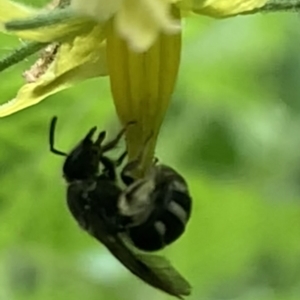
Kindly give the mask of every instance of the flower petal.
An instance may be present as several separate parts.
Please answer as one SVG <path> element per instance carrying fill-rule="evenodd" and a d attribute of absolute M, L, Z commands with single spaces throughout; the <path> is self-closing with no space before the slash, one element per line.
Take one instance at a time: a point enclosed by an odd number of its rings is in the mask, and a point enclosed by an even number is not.
<path fill-rule="evenodd" d="M 104 22 L 108 20 L 110 18 L 118 11 L 121 6 L 121 2 L 125 0 L 109 0 L 111 1 L 103 0 L 89 0 L 87 6 L 87 1 L 85 0 L 72 0 L 70 6 L 77 14 L 89 16 L 93 18 L 97 21 L 100 22 Z"/>
<path fill-rule="evenodd" d="M 126 132 L 126 141 L 129 160 L 135 159 L 149 137 L 152 135 L 152 139 L 147 146 L 147 153 L 141 171 L 145 171 L 152 162 L 152 160 L 159 131 L 167 110 L 176 81 L 180 59 L 181 45 L 181 34 L 166 35 L 161 33 L 150 49 L 143 53 L 137 53 L 131 50 L 115 29 L 112 22 L 110 22 L 107 38 L 107 53 L 108 65 L 110 77 L 111 89 L 117 113 L 122 124 L 125 125 L 131 121 L 137 121 L 136 125 L 130 127 Z M 179 19 L 179 13 L 176 8 L 173 15 Z"/>
<path fill-rule="evenodd" d="M 0 24 L 9 21 L 13 19 L 21 18 L 25 18 L 35 14 L 38 10 L 29 7 L 18 3 L 7 0 L 0 0 Z M 4 27 L 0 28 L 0 30 L 4 30 Z"/>
<path fill-rule="evenodd" d="M 72 37 L 78 34 L 90 31 L 92 27 L 96 25 L 95 21 L 87 17 L 73 15 L 67 20 L 62 23 L 55 25 L 44 27 L 38 29 L 17 31 L 6 31 L 5 27 L 5 23 L 15 20 L 21 20 L 30 18 L 33 19 L 42 15 L 45 15 L 47 19 L 46 9 L 36 9 L 7 0 L 0 0 L 0 31 L 7 33 L 14 34 L 23 39 L 45 43 L 54 41 L 63 40 L 68 37 Z M 64 11 L 68 12 L 67 9 Z"/>
<path fill-rule="evenodd" d="M 145 51 L 153 44 L 158 35 L 162 32 L 169 34 L 178 33 L 181 29 L 180 22 L 172 17 L 171 10 L 172 0 L 124 0 L 119 10 L 116 15 L 115 20 L 116 30 L 129 42 L 129 46 L 135 51 Z"/>
<path fill-rule="evenodd" d="M 244 12 L 250 11 L 256 8 L 260 8 L 266 4 L 267 0 L 184 0 L 177 5 L 184 10 L 190 10 L 196 13 L 200 14 L 207 15 L 217 18 L 222 18 L 240 14 Z"/>
<path fill-rule="evenodd" d="M 145 51 L 151 46 L 160 32 L 169 33 L 177 33 L 181 30 L 180 23 L 172 17 L 171 10 L 171 6 L 174 0 L 100 0 L 89 0 L 89 5 L 86 5 L 86 0 L 72 0 L 71 4 L 71 8 L 79 15 L 92 17 L 99 22 L 104 22 L 115 15 L 115 23 L 116 29 L 129 43 L 130 47 L 136 51 Z"/>
<path fill-rule="evenodd" d="M 55 58 L 45 73 L 38 78 L 34 83 L 25 84 L 19 91 L 16 98 L 7 103 L 0 106 L 0 117 L 4 117 L 38 103 L 50 95 L 67 88 L 76 83 L 85 79 L 94 77 L 107 75 L 106 60 L 106 44 L 105 46 L 103 31 L 101 26 L 96 26 L 89 34 L 76 37 L 72 43 L 65 43 L 61 45 Z"/>

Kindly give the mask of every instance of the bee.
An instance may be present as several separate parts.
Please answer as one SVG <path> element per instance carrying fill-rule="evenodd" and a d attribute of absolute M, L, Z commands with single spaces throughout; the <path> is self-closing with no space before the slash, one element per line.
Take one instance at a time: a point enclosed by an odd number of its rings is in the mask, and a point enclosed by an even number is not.
<path fill-rule="evenodd" d="M 144 177 L 140 179 L 135 179 L 133 175 L 133 171 L 138 168 L 143 160 L 146 147 L 139 154 L 137 159 L 127 164 L 121 172 L 121 177 L 127 188 L 121 195 L 118 202 L 118 214 L 123 217 L 119 222 L 126 228 L 128 236 L 133 245 L 137 248 L 144 251 L 156 251 L 161 249 L 177 240 L 183 233 L 191 215 L 192 206 L 192 202 L 187 183 L 181 175 L 171 167 L 158 163 L 157 158 Z"/>
<path fill-rule="evenodd" d="M 121 164 L 127 153 L 122 154 L 118 160 L 114 161 L 103 155 L 106 152 L 113 149 L 116 145 L 125 131 L 124 129 L 110 142 L 104 145 L 102 143 L 106 134 L 101 131 L 94 143 L 92 139 L 97 127 L 93 127 L 69 154 L 55 149 L 54 144 L 54 135 L 57 118 L 53 118 L 51 122 L 50 131 L 50 151 L 56 154 L 66 156 L 66 158 L 63 168 L 64 176 L 68 184 L 67 191 L 67 201 L 68 207 L 72 215 L 79 225 L 93 237 L 106 246 L 107 249 L 133 274 L 148 284 L 169 294 L 177 297 L 181 299 L 184 295 L 189 295 L 191 288 L 189 284 L 172 266 L 164 257 L 155 255 L 143 254 L 139 252 L 134 248 L 127 244 L 124 238 L 124 233 L 119 225 L 118 205 L 118 201 L 123 191 L 116 183 L 116 173 L 115 169 Z M 103 164 L 103 170 L 99 171 L 99 164 Z"/>

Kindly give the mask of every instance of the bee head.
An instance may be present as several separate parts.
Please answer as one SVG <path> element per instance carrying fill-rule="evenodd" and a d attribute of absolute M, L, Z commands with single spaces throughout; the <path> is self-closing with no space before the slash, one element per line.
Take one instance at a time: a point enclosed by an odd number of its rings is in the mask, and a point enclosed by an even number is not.
<path fill-rule="evenodd" d="M 99 170 L 99 159 L 102 154 L 101 144 L 105 137 L 106 133 L 102 131 L 95 142 L 92 139 L 95 132 L 97 128 L 95 127 L 91 128 L 84 138 L 80 142 L 69 154 L 58 150 L 54 148 L 54 136 L 57 119 L 57 117 L 54 117 L 51 122 L 49 139 L 50 149 L 51 153 L 67 157 L 63 166 L 63 175 L 67 182 L 79 180 L 85 180 L 90 179 L 97 175 Z"/>
<path fill-rule="evenodd" d="M 105 133 L 104 131 L 100 133 L 98 138 L 95 143 L 92 139 L 93 135 L 96 131 L 96 127 L 93 127 L 82 141 L 68 154 L 65 162 L 63 168 L 63 173 L 65 178 L 68 182 L 76 180 L 86 180 L 94 177 L 98 175 L 99 169 L 99 159 L 102 154 L 101 147 L 101 143 L 105 137 Z"/>

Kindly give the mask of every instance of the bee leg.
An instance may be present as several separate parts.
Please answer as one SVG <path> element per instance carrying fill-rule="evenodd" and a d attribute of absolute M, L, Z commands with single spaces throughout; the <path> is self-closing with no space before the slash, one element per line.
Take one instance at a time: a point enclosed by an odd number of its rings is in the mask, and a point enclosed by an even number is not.
<path fill-rule="evenodd" d="M 137 122 L 129 122 L 117 135 L 117 136 L 106 144 L 101 147 L 102 151 L 102 153 L 104 153 L 114 148 L 118 143 L 122 137 L 125 133 L 128 127 L 136 123 Z"/>
<path fill-rule="evenodd" d="M 121 155 L 115 162 L 115 166 L 118 167 L 122 164 L 124 160 L 128 153 L 126 152 L 128 151 L 124 151 Z"/>
<path fill-rule="evenodd" d="M 105 156 L 101 156 L 99 160 L 104 166 L 104 167 L 102 174 L 98 177 L 104 179 L 116 180 L 116 175 L 115 168 L 121 165 L 124 159 L 127 155 L 127 151 L 126 151 L 115 161 L 114 161 L 109 158 Z"/>
<path fill-rule="evenodd" d="M 134 160 L 134 161 L 129 162 L 122 170 L 120 175 L 123 182 L 128 186 L 132 184 L 136 179 L 131 172 L 137 169 L 139 165 L 139 161 L 138 160 Z"/>
<path fill-rule="evenodd" d="M 159 163 L 159 159 L 156 157 L 154 157 L 153 162 L 154 166 L 155 165 Z"/>
<path fill-rule="evenodd" d="M 107 157 L 105 156 L 101 156 L 100 159 L 100 161 L 104 166 L 103 174 L 101 175 L 99 176 L 104 179 L 108 179 L 114 181 L 116 180 L 115 163 Z"/>

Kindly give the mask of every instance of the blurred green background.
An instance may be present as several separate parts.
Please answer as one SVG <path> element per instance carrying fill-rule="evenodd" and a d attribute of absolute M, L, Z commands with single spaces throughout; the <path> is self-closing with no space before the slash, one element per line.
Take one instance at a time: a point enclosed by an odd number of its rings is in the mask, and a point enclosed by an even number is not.
<path fill-rule="evenodd" d="M 182 60 L 179 79 L 172 103 L 162 129 L 156 155 L 165 163 L 171 165 L 183 174 L 189 183 L 194 202 L 193 216 L 183 237 L 163 252 L 173 264 L 193 285 L 191 300 L 285 300 L 300 299 L 300 98 L 300 17 L 296 14 L 275 14 L 231 18 L 219 22 L 205 17 L 191 17 L 185 21 Z M 0 300 L 34 300 L 93 299 L 125 300 L 170 299 L 172 298 L 144 284 L 133 276 L 98 243 L 78 228 L 67 209 L 65 201 L 65 185 L 61 175 L 62 159 L 48 152 L 48 130 L 50 117 L 58 115 L 57 147 L 68 150 L 95 124 L 114 134 L 119 127 L 109 91 L 108 78 L 89 81 L 51 97 L 39 105 L 0 120 Z M 32 58 L 0 74 L 1 104 L 13 98 L 23 81 L 21 75 L 33 62 Z M 4 55 L 19 43 L 15 38 L 0 35 L 0 54 Z M 26 1 L 30 4 L 42 6 L 42 2 Z"/>

